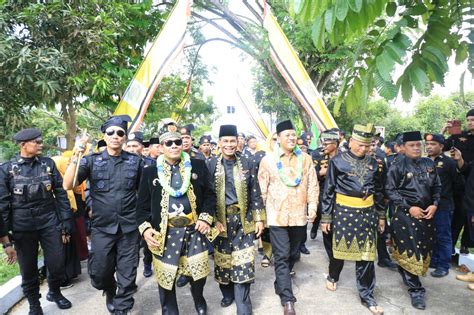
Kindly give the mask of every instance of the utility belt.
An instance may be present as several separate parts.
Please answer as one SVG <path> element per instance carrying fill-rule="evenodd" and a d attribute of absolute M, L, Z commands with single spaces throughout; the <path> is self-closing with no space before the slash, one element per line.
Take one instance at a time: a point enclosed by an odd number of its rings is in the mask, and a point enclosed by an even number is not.
<path fill-rule="evenodd" d="M 373 195 L 369 195 L 365 198 L 354 197 L 336 193 L 336 203 L 339 205 L 352 208 L 366 208 L 370 207 L 374 205 L 374 200 Z"/>
<path fill-rule="evenodd" d="M 240 208 L 237 204 L 234 204 L 226 206 L 226 214 L 229 215 L 239 215 L 240 213 Z"/>
<path fill-rule="evenodd" d="M 193 218 L 192 212 L 188 214 L 179 216 L 168 217 L 168 227 L 172 227 L 179 228 L 190 226 L 196 223 Z"/>

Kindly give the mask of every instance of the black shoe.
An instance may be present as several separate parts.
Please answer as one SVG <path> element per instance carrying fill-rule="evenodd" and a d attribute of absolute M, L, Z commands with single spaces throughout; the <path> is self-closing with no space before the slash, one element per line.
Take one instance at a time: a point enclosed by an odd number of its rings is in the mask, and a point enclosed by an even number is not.
<path fill-rule="evenodd" d="M 72 307 L 72 306 L 71 302 L 62 295 L 61 292 L 55 292 L 49 291 L 46 297 L 47 300 L 51 302 L 55 302 L 60 309 L 68 309 Z"/>
<path fill-rule="evenodd" d="M 290 271 L 290 276 L 293 277 L 296 275 L 296 272 L 293 270 Z"/>
<path fill-rule="evenodd" d="M 198 315 L 206 315 L 207 313 L 207 305 L 205 304 L 201 305 L 196 306 L 196 310 Z"/>
<path fill-rule="evenodd" d="M 181 275 L 180 275 L 177 280 L 176 285 L 178 287 L 184 287 L 185 285 L 189 283 L 189 281 L 188 277 Z"/>
<path fill-rule="evenodd" d="M 389 259 L 378 260 L 378 266 L 384 268 L 395 269 L 393 270 L 397 269 L 398 265 L 391 260 Z"/>
<path fill-rule="evenodd" d="M 220 307 L 224 307 L 224 308 L 229 306 L 233 303 L 234 299 L 230 297 L 224 297 L 221 301 L 220 305 L 222 306 Z"/>
<path fill-rule="evenodd" d="M 312 240 L 316 239 L 317 235 L 317 231 L 313 231 L 311 230 L 310 235 L 310 237 Z"/>
<path fill-rule="evenodd" d="M 426 305 L 423 297 L 412 297 L 411 299 L 411 303 L 413 307 L 417 309 L 424 310 L 426 307 Z"/>
<path fill-rule="evenodd" d="M 310 251 L 305 247 L 307 246 L 303 245 L 300 247 L 300 251 L 302 254 L 309 255 L 310 253 Z"/>
<path fill-rule="evenodd" d="M 103 296 L 104 294 L 106 297 L 106 306 L 108 311 L 112 314 L 115 312 L 115 308 L 113 302 L 113 300 L 116 294 L 116 287 L 115 287 L 104 290 Z"/>
<path fill-rule="evenodd" d="M 125 315 L 129 314 L 129 310 L 117 310 L 113 313 L 116 315 Z"/>
<path fill-rule="evenodd" d="M 443 277 L 447 276 L 449 273 L 449 271 L 448 270 L 440 269 L 436 269 L 430 273 L 432 277 L 440 278 Z"/>
<path fill-rule="evenodd" d="M 147 264 L 144 264 L 143 276 L 147 278 L 152 276 L 153 273 L 151 265 Z"/>
<path fill-rule="evenodd" d="M 70 288 L 74 286 L 74 284 L 69 280 L 65 280 L 67 281 L 63 281 L 60 286 L 61 291 L 62 290 Z"/>
<path fill-rule="evenodd" d="M 30 305 L 29 311 L 28 315 L 43 315 L 43 312 L 40 304 L 38 300 L 38 303 L 36 304 Z"/>
<path fill-rule="evenodd" d="M 467 246 L 461 246 L 460 249 L 460 254 L 469 254 L 469 250 Z"/>

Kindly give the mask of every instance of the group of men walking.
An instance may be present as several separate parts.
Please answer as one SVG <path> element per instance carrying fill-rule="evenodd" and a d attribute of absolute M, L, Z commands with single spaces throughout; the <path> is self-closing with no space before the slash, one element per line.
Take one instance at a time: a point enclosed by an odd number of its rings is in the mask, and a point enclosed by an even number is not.
<path fill-rule="evenodd" d="M 38 129 L 24 129 L 13 137 L 20 147 L 19 155 L 0 166 L 0 238 L 11 262 L 18 253 L 24 293 L 30 305 L 30 314 L 41 314 L 38 273 L 36 266 L 38 243 L 42 246 L 48 271 L 49 292 L 46 298 L 64 309 L 72 306 L 59 290 L 64 268 L 60 260 L 63 244 L 69 241 L 72 220 L 66 192 L 84 181 L 88 182 L 92 206 L 91 235 L 88 270 L 94 288 L 104 291 L 106 308 L 112 314 L 127 314 L 133 307 L 141 239 L 145 243 L 144 276 L 155 275 L 163 314 L 179 314 L 179 305 L 176 295 L 176 282 L 189 283 L 197 314 L 206 314 L 208 308 L 203 292 L 210 269 L 209 254 L 214 256 L 214 276 L 222 293 L 221 307 L 227 307 L 235 301 L 238 314 L 252 314 L 250 286 L 255 280 L 255 240 L 266 233 L 271 244 L 275 273 L 274 291 L 280 298 L 284 314 L 295 314 L 291 275 L 305 241 L 308 223 L 313 223 L 310 237 L 315 238 L 320 223 L 329 262 L 326 289 L 335 292 L 345 260 L 356 261 L 356 281 L 361 302 L 373 314 L 384 313 L 374 298 L 376 251 L 382 235 L 391 234 L 394 249 L 393 257 L 415 308 L 425 309 L 425 291 L 419 279 L 431 266 L 436 267 L 433 276 L 447 275 L 452 240 L 440 232 L 448 230 L 443 224 L 452 217 L 453 205 L 452 196 L 454 179 L 460 171 L 470 173 L 470 163 L 463 160 L 462 152 L 453 147 L 453 159 L 443 154 L 444 136 L 433 134 L 424 137 L 429 157 L 422 157 L 422 136 L 419 131 L 407 132 L 398 137 L 399 152 L 391 157 L 390 166 L 375 155 L 373 125 L 356 125 L 347 144 L 341 147 L 339 131 L 329 130 L 321 134 L 322 150 L 307 154 L 297 144 L 296 129 L 288 119 L 276 125 L 276 145 L 261 153 L 254 148 L 244 149 L 236 125 L 220 125 L 217 155 L 212 154 L 210 137 L 200 138 L 201 152 L 192 147 L 191 125 L 180 127 L 171 119 L 162 120 L 158 136 L 148 142 L 149 157 L 140 156 L 144 137 L 139 133 L 131 133 L 127 140 L 127 119 L 122 116 L 112 116 L 101 127 L 104 143 L 103 150 L 83 156 L 87 147 L 87 139 L 82 138 L 77 144 L 69 165 L 62 178 L 51 159 L 42 156 L 42 136 Z M 12 232 L 15 250 L 6 236 L 8 231 Z"/>

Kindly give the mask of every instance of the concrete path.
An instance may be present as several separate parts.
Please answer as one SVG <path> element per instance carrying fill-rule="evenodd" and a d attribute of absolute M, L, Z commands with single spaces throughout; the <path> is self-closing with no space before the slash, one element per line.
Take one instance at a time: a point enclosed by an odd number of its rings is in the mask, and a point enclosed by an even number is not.
<path fill-rule="evenodd" d="M 293 283 L 294 292 L 298 300 L 295 307 L 298 314 L 371 314 L 368 310 L 360 304 L 355 282 L 355 265 L 351 262 L 346 263 L 336 292 L 331 292 L 325 289 L 325 275 L 327 271 L 327 259 L 320 234 L 316 240 L 308 240 L 307 246 L 312 253 L 307 256 L 302 254 L 302 260 L 295 266 L 296 274 Z M 439 279 L 434 278 L 429 275 L 420 279 L 427 290 L 427 310 L 419 311 L 412 308 L 408 294 L 399 276 L 398 272 L 376 267 L 377 285 L 375 292 L 375 296 L 380 306 L 384 308 L 386 314 L 474 314 L 474 292 L 467 289 L 467 284 L 455 279 L 456 271 L 452 269 L 447 277 Z M 54 303 L 46 301 L 47 285 L 42 286 L 42 297 L 41 302 L 45 314 L 83 315 L 108 314 L 105 305 L 105 297 L 98 291 L 91 286 L 86 269 L 83 267 L 83 273 L 75 282 L 73 287 L 63 291 L 64 295 L 71 300 L 73 308 L 63 311 L 59 310 Z M 282 314 L 282 308 L 273 289 L 274 273 L 273 268 L 262 268 L 259 263 L 262 257 L 257 257 L 257 278 L 251 292 L 254 314 Z M 142 265 L 140 265 L 137 279 L 138 291 L 135 295 L 135 305 L 131 314 L 161 314 L 157 285 L 153 278 L 144 278 L 142 274 Z M 216 283 L 210 274 L 205 289 L 205 296 L 207 300 L 209 314 L 228 315 L 236 313 L 235 304 L 225 309 L 220 307 L 221 294 Z M 195 314 L 192 298 L 188 286 L 177 289 L 181 314 Z M 28 314 L 28 304 L 24 299 L 9 314 Z"/>

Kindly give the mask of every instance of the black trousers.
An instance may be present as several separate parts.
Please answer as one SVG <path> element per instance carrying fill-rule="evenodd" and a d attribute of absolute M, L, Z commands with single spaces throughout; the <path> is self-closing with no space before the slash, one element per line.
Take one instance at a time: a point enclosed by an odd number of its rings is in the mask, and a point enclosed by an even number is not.
<path fill-rule="evenodd" d="M 290 272 L 293 268 L 299 256 L 299 248 L 306 235 L 306 226 L 279 227 L 275 226 L 269 226 L 272 247 L 272 251 L 274 259 L 274 267 L 276 279 L 274 284 L 275 286 L 275 291 L 280 297 L 282 305 L 287 302 L 295 302 L 296 300 L 293 294 L 291 280 Z"/>
<path fill-rule="evenodd" d="M 419 279 L 419 276 L 417 276 L 409 272 L 402 268 L 403 267 L 398 266 L 398 270 L 401 276 L 404 283 L 408 288 L 408 291 L 412 299 L 413 298 L 424 298 L 426 290 L 425 289 L 422 285 Z"/>
<path fill-rule="evenodd" d="M 177 302 L 175 285 L 174 284 L 172 290 L 167 290 L 159 286 L 159 294 L 162 312 L 163 315 L 178 315 L 179 311 Z M 203 293 L 204 288 L 207 278 L 203 278 L 196 281 L 190 280 L 190 288 L 191 292 L 194 302 L 196 308 L 203 306 L 207 306 Z"/>
<path fill-rule="evenodd" d="M 252 315 L 252 306 L 250 296 L 250 283 L 232 283 L 232 282 L 227 285 L 219 284 L 219 286 L 224 298 L 230 298 L 234 299 L 237 307 L 237 315 Z"/>
<path fill-rule="evenodd" d="M 312 234 L 313 232 L 317 234 L 317 233 L 320 223 L 322 215 L 320 203 L 317 209 L 317 216 L 314 222 L 313 223 L 311 229 Z"/>
<path fill-rule="evenodd" d="M 356 261 L 355 264 L 356 275 L 356 279 L 357 287 L 361 301 L 366 303 L 369 305 L 376 305 L 375 299 L 373 295 L 374 290 L 376 281 L 375 272 L 374 261 Z M 339 281 L 339 277 L 344 265 L 344 260 L 332 258 L 329 265 L 329 277 L 335 282 Z"/>
<path fill-rule="evenodd" d="M 21 232 L 14 232 L 13 236 L 15 241 L 15 248 L 17 252 L 18 261 L 22 278 L 22 287 L 24 295 L 30 301 L 38 300 L 40 298 L 39 289 L 38 256 L 38 244 L 40 244 L 44 254 L 44 262 L 48 272 L 48 282 L 49 290 L 53 292 L 60 292 L 60 285 L 63 280 L 65 274 L 64 261 L 64 245 L 61 238 L 61 232 L 57 230 L 55 226 L 51 226 L 37 231 Z"/>
<path fill-rule="evenodd" d="M 391 260 L 391 258 L 386 245 L 386 241 L 388 238 L 388 230 L 389 226 L 387 225 L 386 224 L 383 234 L 378 231 L 377 232 L 377 253 L 378 259 L 379 261 L 386 260 Z"/>
<path fill-rule="evenodd" d="M 149 249 L 145 241 L 143 240 L 141 240 L 141 245 L 143 248 L 143 264 L 146 265 L 152 265 L 152 254 Z"/>
<path fill-rule="evenodd" d="M 115 234 L 108 234 L 92 227 L 91 234 L 91 250 L 89 254 L 88 269 L 91 280 L 92 286 L 99 290 L 104 290 L 118 288 L 116 295 L 114 298 L 113 303 L 116 310 L 128 310 L 132 308 L 134 303 L 133 295 L 137 287 L 135 282 L 136 278 L 139 259 L 138 253 L 139 247 L 139 234 L 137 230 L 124 234 L 119 231 Z"/>

